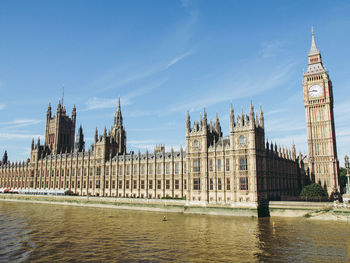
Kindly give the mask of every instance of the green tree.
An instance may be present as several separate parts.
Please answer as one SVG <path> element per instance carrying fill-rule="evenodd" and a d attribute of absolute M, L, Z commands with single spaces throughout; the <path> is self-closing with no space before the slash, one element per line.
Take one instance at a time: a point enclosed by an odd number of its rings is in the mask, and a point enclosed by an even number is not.
<path fill-rule="evenodd" d="M 319 184 L 313 183 L 313 184 L 306 186 L 302 189 L 300 196 L 302 200 L 311 201 L 317 201 L 326 200 L 328 199 L 328 195 L 326 190 Z"/>
<path fill-rule="evenodd" d="M 342 190 L 345 186 L 346 187 L 347 180 L 346 176 L 347 174 L 347 170 L 345 168 L 341 167 L 339 169 L 339 179 L 341 188 Z"/>
<path fill-rule="evenodd" d="M 6 164 L 8 161 L 7 151 L 5 149 L 5 152 L 2 159 L 2 164 Z"/>

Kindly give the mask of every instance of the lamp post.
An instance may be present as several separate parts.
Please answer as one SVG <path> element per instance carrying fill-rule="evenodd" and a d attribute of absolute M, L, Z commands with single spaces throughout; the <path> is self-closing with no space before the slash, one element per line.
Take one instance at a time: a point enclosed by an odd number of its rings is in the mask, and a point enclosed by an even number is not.
<path fill-rule="evenodd" d="M 350 194 L 350 172 L 349 174 L 350 167 L 349 158 L 346 154 L 344 158 L 345 162 L 345 167 L 347 171 L 347 176 L 346 174 L 347 178 L 346 191 L 346 194 Z"/>

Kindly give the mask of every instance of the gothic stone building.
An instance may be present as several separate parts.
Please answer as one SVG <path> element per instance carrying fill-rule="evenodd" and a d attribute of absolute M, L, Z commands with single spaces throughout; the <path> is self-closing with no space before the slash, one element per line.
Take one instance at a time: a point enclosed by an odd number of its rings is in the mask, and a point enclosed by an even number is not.
<path fill-rule="evenodd" d="M 232 105 L 230 113 L 230 135 L 223 138 L 219 119 L 216 115 L 215 124 L 208 123 L 205 110 L 199 122 L 191 123 L 188 113 L 186 125 L 186 150 L 165 152 L 164 146 L 157 146 L 153 152 L 137 153 L 126 151 L 126 134 L 119 100 L 113 127 L 108 132 L 106 128 L 100 136 L 96 130 L 94 142 L 90 150 L 85 151 L 84 135 L 81 126 L 74 141 L 76 110 L 74 106 L 71 117 L 67 116 L 65 108 L 59 102 L 55 116 L 51 117 L 51 106 L 48 107 L 44 144 L 32 142 L 30 161 L 23 163 L 7 163 L 0 167 L 0 188 L 69 190 L 80 195 L 107 196 L 127 198 L 161 198 L 165 197 L 184 198 L 190 203 L 243 204 L 250 205 L 264 199 L 283 199 L 298 195 L 305 179 L 305 171 L 301 154 L 297 157 L 294 145 L 290 150 L 265 142 L 264 119 L 262 110 L 256 115 L 252 104 L 248 116 L 243 113 L 235 119 Z"/>
<path fill-rule="evenodd" d="M 265 140 L 265 132 L 263 111 L 255 112 L 252 103 L 248 114 L 241 113 L 236 118 L 231 104 L 229 123 L 230 131 L 228 136 L 223 137 L 218 115 L 214 123 L 208 122 L 205 110 L 199 121 L 192 122 L 188 113 L 186 124 L 186 150 L 165 152 L 164 146 L 157 146 L 153 152 L 135 153 L 126 149 L 126 134 L 119 100 L 111 131 L 105 128 L 101 136 L 96 129 L 94 142 L 89 150 L 85 151 L 84 135 L 80 126 L 75 140 L 76 111 L 75 106 L 69 118 L 63 105 L 58 104 L 56 113 L 52 118 L 51 105 L 48 109 L 46 119 L 45 141 L 42 146 L 39 140 L 36 144 L 32 141 L 30 160 L 25 163 L 3 163 L 0 167 L 0 188 L 55 190 L 69 190 L 79 195 L 108 196 L 122 198 L 185 198 L 189 203 L 206 204 L 253 205 L 263 200 L 285 200 L 298 196 L 302 187 L 309 181 L 320 182 L 330 193 L 339 191 L 338 172 L 334 124 L 332 84 L 327 73 L 322 64 L 321 57 L 312 34 L 312 45 L 308 56 L 309 66 L 304 75 L 303 88 L 308 135 L 309 157 L 297 153 L 294 145 L 288 150 Z"/>

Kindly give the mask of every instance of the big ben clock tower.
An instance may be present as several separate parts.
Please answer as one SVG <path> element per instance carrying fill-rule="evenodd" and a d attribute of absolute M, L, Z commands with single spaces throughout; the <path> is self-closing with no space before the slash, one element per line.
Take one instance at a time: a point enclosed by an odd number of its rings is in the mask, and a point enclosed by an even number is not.
<path fill-rule="evenodd" d="M 338 175 L 338 165 L 335 130 L 333 108 L 333 100 L 332 83 L 327 72 L 322 63 L 321 55 L 316 45 L 314 37 L 314 32 L 312 28 L 312 41 L 310 50 L 308 56 L 308 70 L 304 73 L 303 84 L 303 92 L 306 115 L 308 145 L 309 167 L 312 181 L 319 183 L 326 188 L 329 195 L 340 191 Z"/>

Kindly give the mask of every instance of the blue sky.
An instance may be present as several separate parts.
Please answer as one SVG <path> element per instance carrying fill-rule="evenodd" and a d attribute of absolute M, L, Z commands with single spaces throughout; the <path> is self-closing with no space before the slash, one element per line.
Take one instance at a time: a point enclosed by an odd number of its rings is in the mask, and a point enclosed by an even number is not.
<path fill-rule="evenodd" d="M 349 51 L 350 31 L 350 2 L 344 1 L 165 1 L 2 1 L 0 8 L 0 155 L 7 149 L 10 161 L 23 160 L 29 157 L 31 138 L 44 135 L 46 109 L 50 101 L 55 112 L 64 85 L 65 92 L 64 103 L 70 115 L 74 103 L 77 108 L 77 126 L 82 124 L 87 144 L 91 144 L 96 126 L 102 133 L 104 126 L 112 126 L 118 95 L 121 99 L 128 150 L 152 150 L 155 144 L 165 144 L 167 148 L 185 146 L 185 124 L 187 109 L 190 113 L 192 121 L 198 120 L 204 107 L 212 120 L 218 112 L 224 134 L 228 136 L 229 110 L 231 101 L 237 114 L 243 110 L 247 113 L 251 99 L 257 111 L 261 105 L 265 115 L 266 138 L 289 148 L 294 140 L 298 151 L 307 154 L 305 115 L 302 93 L 303 70 L 307 69 L 307 55 L 311 42 L 311 26 L 315 27 L 316 42 L 334 85 L 335 117 L 339 160 L 343 163 L 344 154 L 349 153 L 350 135 L 349 113 L 350 59 Z"/>

